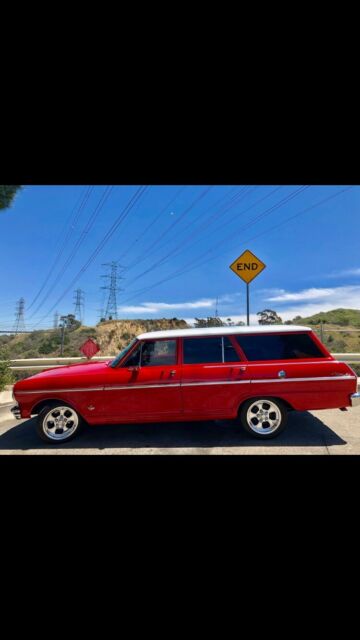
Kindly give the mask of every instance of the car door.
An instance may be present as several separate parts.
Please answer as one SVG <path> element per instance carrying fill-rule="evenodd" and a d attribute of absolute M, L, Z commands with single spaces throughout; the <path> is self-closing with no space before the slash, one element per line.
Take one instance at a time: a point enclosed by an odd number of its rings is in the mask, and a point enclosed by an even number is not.
<path fill-rule="evenodd" d="M 245 383 L 247 388 L 249 382 L 246 378 L 246 364 L 240 362 L 239 352 L 229 336 L 214 336 L 184 337 L 182 341 L 182 378 L 181 389 L 183 401 L 184 415 L 201 418 L 232 417 L 237 410 L 236 405 L 241 383 Z"/>
<path fill-rule="evenodd" d="M 135 348 L 121 365 L 112 369 L 107 379 L 104 390 L 106 401 L 105 417 L 107 421 L 133 421 L 137 420 L 154 421 L 180 417 L 182 409 L 180 387 L 181 368 L 178 362 L 178 348 L 176 339 L 140 340 Z"/>

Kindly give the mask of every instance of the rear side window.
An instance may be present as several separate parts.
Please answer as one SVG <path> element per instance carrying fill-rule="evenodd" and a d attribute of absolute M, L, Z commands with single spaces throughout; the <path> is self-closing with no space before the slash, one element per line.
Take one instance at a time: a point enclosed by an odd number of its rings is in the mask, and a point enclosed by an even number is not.
<path fill-rule="evenodd" d="M 239 335 L 235 336 L 238 343 L 243 350 L 246 356 L 249 361 L 264 360 L 280 360 L 310 358 L 321 358 L 325 357 L 308 333 L 304 334 L 284 334 L 262 335 Z"/>
<path fill-rule="evenodd" d="M 228 337 L 214 336 L 215 337 L 201 338 L 184 338 L 184 364 L 222 363 L 239 361 L 239 358 L 233 345 Z"/>
<path fill-rule="evenodd" d="M 202 338 L 184 338 L 184 364 L 220 363 L 222 363 L 222 338 L 217 336 L 216 337 Z"/>

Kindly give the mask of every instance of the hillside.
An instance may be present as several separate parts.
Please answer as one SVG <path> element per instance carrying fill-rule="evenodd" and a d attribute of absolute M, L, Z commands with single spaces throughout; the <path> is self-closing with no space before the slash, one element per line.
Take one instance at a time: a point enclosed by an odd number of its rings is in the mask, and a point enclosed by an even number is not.
<path fill-rule="evenodd" d="M 346 326 L 360 329 L 360 310 L 352 309 L 344 309 L 341 308 L 333 310 L 319 313 L 309 317 L 304 317 L 298 316 L 294 318 L 292 322 L 295 324 L 319 324 L 322 322 L 326 324 L 337 325 L 340 327 Z"/>
<path fill-rule="evenodd" d="M 356 353 L 360 352 L 360 311 L 353 309 L 339 309 L 323 312 L 307 317 L 296 316 L 291 323 L 314 327 L 313 328 L 321 339 L 321 332 L 320 327 L 322 322 L 323 333 L 322 331 L 322 339 L 329 351 L 336 353 Z"/>
<path fill-rule="evenodd" d="M 97 341 L 101 349 L 99 355 L 116 355 L 134 336 L 147 331 L 177 328 L 184 328 L 188 326 L 184 320 L 172 319 L 106 321 L 94 327 L 83 326 L 65 333 L 64 356 L 69 357 L 76 357 L 80 355 L 79 348 L 87 338 L 91 337 Z M 310 325 L 320 337 L 320 322 L 323 322 L 323 341 L 331 352 L 360 352 L 360 311 L 352 309 L 339 309 L 331 311 L 324 312 L 308 317 L 302 317 L 298 316 L 291 321 L 295 324 Z M 55 357 L 60 355 L 61 331 L 57 330 L 41 331 L 16 336 L 0 335 L 0 359 Z"/>
<path fill-rule="evenodd" d="M 98 355 L 115 355 L 134 337 L 143 332 L 166 329 L 187 328 L 185 320 L 173 319 L 141 320 L 125 320 L 104 322 L 94 327 L 82 326 L 74 330 L 65 332 L 64 349 L 64 357 L 76 357 L 80 356 L 79 348 L 89 336 L 97 341 L 101 349 Z M 55 357 L 60 355 L 61 333 L 59 329 L 46 331 L 35 331 L 30 334 L 21 334 L 16 336 L 0 335 L 0 359 Z"/>

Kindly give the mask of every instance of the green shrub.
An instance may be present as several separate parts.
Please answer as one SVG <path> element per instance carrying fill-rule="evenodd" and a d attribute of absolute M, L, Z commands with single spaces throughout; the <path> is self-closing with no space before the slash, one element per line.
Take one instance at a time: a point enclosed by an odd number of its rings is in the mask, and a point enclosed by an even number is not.
<path fill-rule="evenodd" d="M 3 362 L 0 362 L 0 391 L 4 390 L 5 386 L 11 384 L 13 381 L 13 377 L 8 360 Z"/>

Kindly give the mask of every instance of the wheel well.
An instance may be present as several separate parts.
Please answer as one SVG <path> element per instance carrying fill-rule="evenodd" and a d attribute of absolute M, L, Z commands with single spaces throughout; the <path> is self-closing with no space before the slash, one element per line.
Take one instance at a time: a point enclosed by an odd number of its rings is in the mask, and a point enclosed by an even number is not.
<path fill-rule="evenodd" d="M 293 411 L 294 407 L 286 400 L 282 398 L 273 396 L 252 396 L 254 397 L 249 397 L 243 400 L 239 406 L 238 411 L 238 415 L 240 412 L 242 407 L 245 403 L 246 402 L 253 399 L 255 400 L 260 398 L 263 397 L 269 400 L 279 401 L 283 403 L 288 410 L 289 411 Z"/>
<path fill-rule="evenodd" d="M 33 407 L 31 411 L 31 415 L 38 415 L 42 410 L 44 408 L 54 403 L 58 403 L 62 402 L 58 399 L 46 399 L 48 400 L 43 400 L 39 402 Z M 74 408 L 69 402 L 64 403 L 70 406 L 75 410 L 75 406 Z"/>

